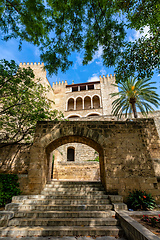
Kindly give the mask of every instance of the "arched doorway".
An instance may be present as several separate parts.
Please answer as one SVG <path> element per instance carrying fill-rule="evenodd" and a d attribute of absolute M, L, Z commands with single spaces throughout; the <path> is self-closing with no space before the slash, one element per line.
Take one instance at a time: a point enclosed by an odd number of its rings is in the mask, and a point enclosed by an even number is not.
<path fill-rule="evenodd" d="M 72 142 L 72 143 L 63 144 L 53 151 L 54 161 L 54 168 L 52 168 L 51 175 L 51 179 L 59 180 L 63 180 L 90 181 L 100 181 L 100 174 L 99 159 L 99 155 L 97 151 L 89 146 L 85 144 Z"/>
<path fill-rule="evenodd" d="M 66 121 L 56 122 L 38 122 L 35 134 L 35 139 L 30 151 L 30 161 L 28 175 L 29 182 L 31 190 L 33 194 L 37 194 L 41 192 L 47 182 L 51 180 L 52 160 L 52 153 L 55 149 L 64 144 L 71 143 L 80 143 L 85 144 L 95 149 L 99 154 L 100 176 L 102 183 L 105 188 L 106 177 L 106 173 L 104 164 L 104 147 L 105 141 L 103 136 L 99 130 L 99 128 L 95 129 L 92 129 L 91 123 L 87 122 L 80 122 Z"/>
<path fill-rule="evenodd" d="M 66 156 L 66 158 L 64 152 L 61 147 L 67 145 L 80 144 L 84 145 L 81 148 L 83 152 L 84 155 L 86 151 L 85 146 L 87 147 L 88 146 L 90 153 L 91 151 L 91 147 L 95 154 L 94 159 L 98 156 L 98 173 L 100 170 L 100 173 L 96 174 L 96 178 L 93 177 L 89 179 L 85 178 L 84 177 L 84 176 L 78 177 L 78 173 L 75 179 L 78 180 L 95 180 L 95 181 L 100 179 L 101 172 L 105 171 L 104 170 L 103 161 L 103 150 L 100 145 L 92 140 L 85 137 L 75 136 L 70 136 L 72 135 L 57 139 L 48 145 L 46 149 L 47 156 L 48 162 L 48 167 L 47 174 L 48 176 L 47 180 L 50 181 L 52 173 L 52 162 L 51 164 L 52 157 L 52 153 L 53 151 L 58 149 L 59 154 L 58 152 L 59 158 L 58 156 L 59 162 L 63 161 L 63 163 L 62 166 L 70 164 L 74 162 L 75 160 L 75 150 L 73 146 L 71 147 L 67 147 Z M 57 166 L 60 164 L 56 161 L 54 165 L 55 165 L 56 169 L 55 168 L 56 173 L 54 178 L 57 179 L 62 179 L 60 174 L 57 173 L 63 168 Z M 94 162 L 86 161 L 89 160 L 94 160 L 92 159 L 87 159 L 86 157 L 85 161 L 81 162 L 81 165 L 85 166 L 84 162 L 88 163 L 86 167 L 89 168 L 89 166 Z M 71 176 L 70 178 L 63 178 L 66 179 L 73 179 L 75 178 Z M 63 157 L 67 160 L 62 161 Z M 76 164 L 78 168 L 78 163 L 76 160 Z M 80 158 L 79 154 L 78 153 L 78 158 Z M 68 152 L 70 155 L 68 157 Z M 85 175 L 85 173 L 81 174 Z M 68 162 L 68 164 L 65 163 Z M 69 152 L 68 151 L 70 148 Z M 74 158 L 73 156 L 74 153 Z M 72 166 L 73 168 L 73 163 Z"/>

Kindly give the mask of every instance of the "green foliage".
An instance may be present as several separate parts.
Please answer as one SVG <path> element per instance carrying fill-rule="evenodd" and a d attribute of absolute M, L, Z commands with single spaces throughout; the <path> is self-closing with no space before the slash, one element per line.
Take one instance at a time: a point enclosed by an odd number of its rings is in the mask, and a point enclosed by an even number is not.
<path fill-rule="evenodd" d="M 31 142 L 35 129 L 37 121 L 46 120 L 54 120 L 61 116 L 57 110 L 51 110 L 51 105 L 53 102 L 46 97 L 48 89 L 40 84 L 39 80 L 33 80 L 34 76 L 33 71 L 29 68 L 25 69 L 20 68 L 14 61 L 9 62 L 5 60 L 1 60 L 0 63 L 0 143 L 4 143 L 1 146 L 8 144 L 12 144 L 22 142 Z"/>
<path fill-rule="evenodd" d="M 159 214 L 157 218 L 157 216 L 153 216 L 143 215 L 144 216 L 140 219 L 145 222 L 146 222 L 153 227 L 159 227 L 160 229 L 159 225 L 160 221 L 160 216 Z"/>
<path fill-rule="evenodd" d="M 18 177 L 16 174 L 0 174 L 0 207 L 6 206 L 4 205 L 10 202 L 11 202 L 13 196 L 19 195 L 21 192 L 19 188 Z"/>
<path fill-rule="evenodd" d="M 139 210 L 137 209 L 144 210 L 151 210 L 155 208 L 156 206 L 156 204 L 154 198 L 150 195 L 152 194 L 148 194 L 144 191 L 138 190 L 134 190 L 134 191 L 129 193 L 128 199 L 127 202 L 128 208 L 135 210 Z"/>
<path fill-rule="evenodd" d="M 97 151 L 95 151 L 95 155 L 96 155 L 95 159 L 91 160 L 87 160 L 87 161 L 91 161 L 94 162 L 92 161 L 99 162 L 99 155 Z"/>
<path fill-rule="evenodd" d="M 159 0 L 127 0 L 123 1 L 115 0 L 70 0 L 66 1 L 52 0 L 54 1 L 46 0 L 17 0 L 7 1 L 0 0 L 0 32 L 2 39 L 7 40 L 11 38 L 20 38 L 20 48 L 23 40 L 25 40 L 39 46 L 41 51 L 41 60 L 45 62 L 45 65 L 48 70 L 49 74 L 57 73 L 59 68 L 64 72 L 73 64 L 69 59 L 71 52 L 84 52 L 83 64 L 88 64 L 93 58 L 95 53 L 101 46 L 102 54 L 103 64 L 108 67 L 116 65 L 117 82 L 124 81 L 130 76 L 137 76 L 138 79 L 147 77 L 148 78 L 152 77 L 154 70 L 160 71 L 159 65 L 160 55 L 160 4 Z M 149 27 L 149 37 L 145 36 L 133 42 L 128 42 L 126 36 L 126 28 L 131 28 L 142 32 L 145 27 Z"/>
<path fill-rule="evenodd" d="M 7 40 L 13 38 L 19 38 L 20 40 L 20 47 L 21 45 L 23 40 L 39 45 L 42 40 L 43 37 L 47 34 L 48 30 L 47 10 L 44 4 L 44 1 L 38 0 L 33 0 L 35 1 L 29 0 L 11 0 L 13 1 L 5 0 L 7 1 L 0 0 L 0 25 L 1 35 L 2 39 Z"/>
<path fill-rule="evenodd" d="M 158 95 L 155 91 L 156 87 L 150 86 L 156 82 L 151 82 L 147 79 L 141 79 L 136 81 L 136 79 L 134 78 L 129 78 L 124 82 L 120 83 L 119 85 L 115 84 L 112 85 L 117 86 L 118 86 L 120 90 L 119 92 L 113 93 L 112 92 L 111 97 L 116 97 L 116 98 L 112 103 L 112 111 L 113 115 L 118 116 L 120 119 L 123 113 L 127 118 L 127 114 L 131 115 L 132 111 L 134 114 L 135 119 L 137 116 L 137 111 L 136 106 L 140 110 L 143 115 L 145 115 L 149 113 L 147 112 L 154 111 L 153 106 L 158 107 L 159 105 L 159 101 L 160 99 Z"/>

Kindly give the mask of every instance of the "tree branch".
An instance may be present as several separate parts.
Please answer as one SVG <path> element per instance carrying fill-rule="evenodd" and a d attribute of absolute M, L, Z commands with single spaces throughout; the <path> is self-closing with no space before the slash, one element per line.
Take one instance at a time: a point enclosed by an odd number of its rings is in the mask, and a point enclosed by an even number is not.
<path fill-rule="evenodd" d="M 5 1 L 9 4 L 20 14 L 19 10 L 9 1 L 7 0 Z"/>

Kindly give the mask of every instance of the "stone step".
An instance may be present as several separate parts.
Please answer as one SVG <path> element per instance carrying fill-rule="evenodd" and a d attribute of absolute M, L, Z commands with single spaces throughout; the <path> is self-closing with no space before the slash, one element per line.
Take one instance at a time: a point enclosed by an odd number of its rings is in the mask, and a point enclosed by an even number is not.
<path fill-rule="evenodd" d="M 66 195 L 68 196 L 61 194 L 63 195 L 24 195 L 16 196 L 12 197 L 12 201 L 15 202 L 15 201 L 19 202 L 17 201 L 23 202 L 24 200 L 31 199 L 35 199 L 39 200 L 44 199 L 60 199 L 67 200 L 65 199 L 69 200 L 72 199 L 72 200 L 74 199 L 79 200 L 77 199 L 81 200 L 79 199 L 87 200 L 91 200 L 89 199 L 96 200 L 102 199 L 104 200 L 108 199 L 108 195 L 93 195 L 95 196 L 91 195 Z"/>
<path fill-rule="evenodd" d="M 69 187 L 65 186 L 60 186 L 62 187 L 58 186 L 54 186 L 50 184 L 47 184 L 43 190 L 47 190 L 62 191 L 68 191 L 66 190 L 75 191 L 105 191 L 103 187 L 101 186 L 97 187 L 93 186 L 67 186 Z"/>
<path fill-rule="evenodd" d="M 105 205 L 110 203 L 109 199 L 68 199 L 70 200 L 64 199 L 25 199 L 21 201 L 19 200 L 13 200 L 12 203 L 18 203 L 20 202 L 24 204 L 29 204 L 36 205 L 34 204 L 43 205 L 73 205 L 77 204 L 78 205 L 101 205 L 105 204 Z"/>
<path fill-rule="evenodd" d="M 0 236 L 3 237 L 26 237 L 24 236 L 32 237 L 37 236 L 35 237 L 42 236 L 89 236 L 98 236 L 113 236 L 117 237 L 123 234 L 123 231 L 121 227 L 117 226 L 94 226 L 96 227 L 87 226 L 81 227 L 83 226 L 55 226 L 47 227 L 49 226 L 27 227 L 15 227 L 11 226 L 4 229 L 0 229 Z"/>
<path fill-rule="evenodd" d="M 92 227 L 97 226 L 113 226 L 118 225 L 118 221 L 116 219 L 107 217 L 109 218 L 64 218 L 66 219 L 60 218 L 27 218 L 29 219 L 23 218 L 15 218 L 11 219 L 8 226 L 48 226 L 88 226 Z"/>
<path fill-rule="evenodd" d="M 67 195 L 65 196 L 72 195 L 84 195 L 86 194 L 87 196 L 90 195 L 88 196 L 93 195 L 104 195 L 107 193 L 104 191 L 78 191 L 80 190 L 75 191 L 70 189 L 66 189 L 66 191 L 56 191 L 53 189 L 45 189 L 41 191 L 42 196 L 43 194 L 46 195 L 53 195 L 51 194 L 58 195 Z"/>
<path fill-rule="evenodd" d="M 77 185 L 82 186 L 86 186 L 84 185 L 91 186 L 102 186 L 102 183 L 99 181 L 73 181 L 65 180 L 67 181 L 63 180 L 65 181 L 57 180 L 52 180 L 46 184 L 54 184 L 56 186 L 66 186 L 64 185 L 68 186 L 72 186 L 70 185 L 75 186 L 79 186 Z"/>
<path fill-rule="evenodd" d="M 113 217 L 115 216 L 115 212 L 110 210 L 111 211 L 44 211 L 18 211 L 14 213 L 15 218 L 104 218 Z"/>
<path fill-rule="evenodd" d="M 110 210 L 114 207 L 110 204 L 102 205 L 37 205 L 39 204 L 31 205 L 19 204 L 18 206 L 13 203 L 11 203 L 7 205 L 5 209 L 8 211 L 20 210 L 21 211 L 25 210 L 26 211 L 36 210 L 41 211 L 75 211 L 99 211 L 97 210 L 103 211 Z"/>

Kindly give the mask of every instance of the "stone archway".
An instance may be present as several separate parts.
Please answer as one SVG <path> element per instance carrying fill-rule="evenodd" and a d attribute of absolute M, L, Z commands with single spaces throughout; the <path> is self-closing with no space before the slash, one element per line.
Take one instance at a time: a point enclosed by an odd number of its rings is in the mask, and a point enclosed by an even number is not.
<path fill-rule="evenodd" d="M 136 189 L 142 189 L 149 192 L 158 199 L 159 197 L 159 191 L 154 166 L 154 159 L 160 159 L 160 148 L 159 139 L 153 119 L 138 119 L 134 121 L 71 121 L 51 122 L 38 122 L 37 125 L 33 144 L 30 150 L 30 161 L 28 175 L 28 180 L 29 194 L 39 194 L 51 176 L 50 170 L 51 156 L 51 152 L 58 147 L 64 144 L 74 142 L 85 144 L 95 149 L 99 153 L 100 167 L 100 175 L 102 183 L 107 191 L 111 193 L 121 194 L 122 196 L 126 197 L 129 191 Z"/>
<path fill-rule="evenodd" d="M 64 144 L 73 142 L 85 144 L 95 149 L 99 153 L 100 169 L 101 180 L 104 186 L 105 184 L 105 178 L 104 155 L 104 146 L 105 141 L 103 136 L 98 131 L 91 128 L 86 126 L 82 126 L 82 124 L 78 125 L 77 122 L 38 122 L 35 135 L 35 139 L 32 147 L 30 152 L 31 156 L 28 176 L 29 178 L 29 185 L 30 189 L 34 194 L 38 193 L 42 190 L 48 180 L 49 181 L 51 178 L 51 168 L 52 156 L 51 154 L 55 149 Z"/>

